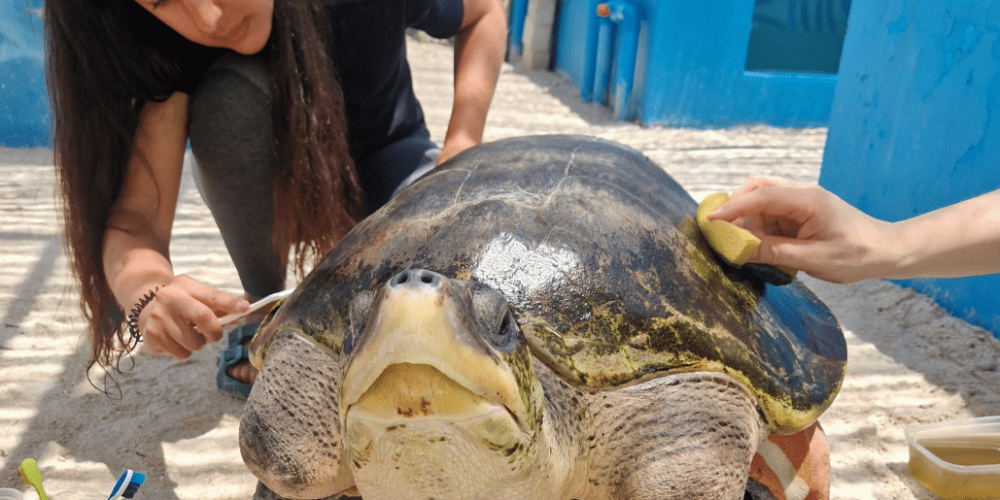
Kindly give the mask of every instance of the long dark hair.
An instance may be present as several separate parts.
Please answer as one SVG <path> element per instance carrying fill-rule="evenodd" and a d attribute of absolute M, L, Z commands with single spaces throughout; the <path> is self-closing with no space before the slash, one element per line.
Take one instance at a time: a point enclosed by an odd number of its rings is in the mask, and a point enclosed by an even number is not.
<path fill-rule="evenodd" d="M 120 192 L 144 103 L 164 101 L 185 82 L 185 63 L 212 50 L 187 41 L 132 0 L 50 0 L 45 7 L 48 88 L 52 110 L 54 159 L 62 190 L 66 244 L 71 268 L 80 284 L 81 306 L 93 336 L 89 366 L 96 363 L 115 372 L 122 356 L 136 346 L 121 331 L 123 314 L 113 295 L 105 274 L 102 252 L 103 238 L 113 205 Z M 300 274 L 308 262 L 326 252 L 352 227 L 361 210 L 361 190 L 347 144 L 343 97 L 327 53 L 325 18 L 319 0 L 275 0 L 271 36 L 264 50 L 272 65 L 272 127 L 275 143 L 274 169 L 275 245 L 281 254 L 291 248 Z"/>

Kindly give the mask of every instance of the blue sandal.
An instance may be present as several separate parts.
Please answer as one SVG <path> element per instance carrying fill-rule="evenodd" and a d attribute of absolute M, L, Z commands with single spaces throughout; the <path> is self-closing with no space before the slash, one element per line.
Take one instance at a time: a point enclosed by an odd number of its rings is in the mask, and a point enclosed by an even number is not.
<path fill-rule="evenodd" d="M 220 389 L 233 396 L 244 400 L 248 398 L 252 385 L 232 378 L 227 373 L 228 369 L 242 362 L 248 362 L 248 349 L 242 344 L 253 338 L 261 323 L 252 324 L 241 324 L 228 332 L 227 339 L 227 347 L 220 355 L 218 363 L 220 368 L 217 374 L 217 384 Z"/>

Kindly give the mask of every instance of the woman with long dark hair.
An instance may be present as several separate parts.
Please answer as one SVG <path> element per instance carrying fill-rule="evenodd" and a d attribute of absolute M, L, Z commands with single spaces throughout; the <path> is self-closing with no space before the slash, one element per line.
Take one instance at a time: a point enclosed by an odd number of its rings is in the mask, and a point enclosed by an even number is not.
<path fill-rule="evenodd" d="M 301 273 L 311 260 L 323 255 L 361 218 L 386 202 L 394 191 L 434 165 L 479 142 L 503 57 L 506 23 L 498 0 L 53 0 L 46 3 L 47 70 L 54 125 L 54 152 L 63 194 L 66 238 L 72 269 L 81 286 L 82 306 L 93 336 L 90 362 L 116 372 L 121 357 L 143 341 L 148 351 L 183 358 L 224 336 L 218 316 L 248 310 L 248 302 L 283 289 L 289 252 Z M 186 145 L 190 140 L 199 188 L 219 227 L 243 285 L 246 297 L 236 298 L 172 271 L 169 243 Z M 405 29 L 419 28 L 436 37 L 455 37 L 455 99 L 450 124 L 441 150 L 429 138 L 405 57 Z M 231 333 L 218 378 L 219 387 L 245 398 L 255 375 L 240 347 L 253 332 L 262 313 Z"/>

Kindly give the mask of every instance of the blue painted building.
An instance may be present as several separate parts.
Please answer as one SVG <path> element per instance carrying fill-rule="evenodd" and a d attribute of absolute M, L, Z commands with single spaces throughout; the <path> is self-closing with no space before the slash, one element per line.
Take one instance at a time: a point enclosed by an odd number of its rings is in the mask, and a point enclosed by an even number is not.
<path fill-rule="evenodd" d="M 1000 188 L 1000 0 L 880 0 L 853 4 L 829 125 L 820 184 L 872 216 L 892 221 L 905 219 Z M 1000 275 L 956 279 L 920 279 L 900 283 L 930 295 L 953 314 L 1000 335 Z"/>
<path fill-rule="evenodd" d="M 614 109 L 619 119 L 635 119 L 643 123 L 691 127 L 723 127 L 758 123 L 790 127 L 825 126 L 829 115 L 851 0 L 562 0 L 559 5 L 554 65 L 580 86 L 582 100 L 604 102 Z"/>
<path fill-rule="evenodd" d="M 18 147 L 29 146 L 46 146 L 50 144 L 50 126 L 48 102 L 44 78 L 43 24 L 41 14 L 42 0 L 0 0 L 0 146 Z"/>

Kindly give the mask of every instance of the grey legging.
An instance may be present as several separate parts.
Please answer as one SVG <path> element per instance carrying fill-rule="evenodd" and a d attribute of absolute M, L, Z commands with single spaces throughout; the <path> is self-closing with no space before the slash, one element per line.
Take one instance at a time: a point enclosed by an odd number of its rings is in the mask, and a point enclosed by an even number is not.
<path fill-rule="evenodd" d="M 221 58 L 207 71 L 191 101 L 189 132 L 191 148 L 197 165 L 196 179 L 202 196 L 211 211 L 246 292 L 253 297 L 261 297 L 285 288 L 286 271 L 282 257 L 273 249 L 272 240 L 274 222 L 271 183 L 272 144 L 270 110 L 270 86 L 267 68 L 260 57 L 228 55 Z M 432 167 L 439 151 L 426 132 L 421 133 L 390 144 L 381 150 L 355 160 L 368 209 L 373 210 L 386 203 L 395 192 Z"/>

